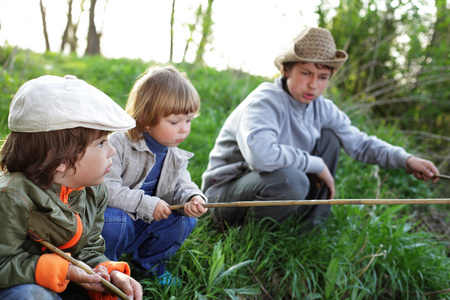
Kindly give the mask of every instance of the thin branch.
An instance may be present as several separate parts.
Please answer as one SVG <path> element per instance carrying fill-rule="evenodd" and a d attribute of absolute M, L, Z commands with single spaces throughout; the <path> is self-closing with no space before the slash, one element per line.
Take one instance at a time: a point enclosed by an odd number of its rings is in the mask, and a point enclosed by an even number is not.
<path fill-rule="evenodd" d="M 411 130 L 403 130 L 402 132 L 405 134 L 413 135 L 417 135 L 425 137 L 431 139 L 442 140 L 450 142 L 450 137 L 439 135 L 421 131 Z"/>

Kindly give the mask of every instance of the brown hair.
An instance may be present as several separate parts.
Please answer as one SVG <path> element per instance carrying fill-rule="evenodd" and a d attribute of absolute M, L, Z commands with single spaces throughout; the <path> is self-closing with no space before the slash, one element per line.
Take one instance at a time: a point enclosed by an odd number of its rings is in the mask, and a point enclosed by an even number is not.
<path fill-rule="evenodd" d="M 126 107 L 126 111 L 136 122 L 136 127 L 128 131 L 129 137 L 135 141 L 144 137 L 142 133 L 147 126 L 156 126 L 162 118 L 166 117 L 172 114 L 188 114 L 193 113 L 197 116 L 200 109 L 200 98 L 197 91 L 188 79 L 185 73 L 182 73 L 172 66 L 153 66 L 148 69 L 141 75 L 135 83 L 129 95 Z"/>
<path fill-rule="evenodd" d="M 42 189 L 47 189 L 52 185 L 56 169 L 60 164 L 65 163 L 68 170 L 75 167 L 76 159 L 81 159 L 90 143 L 96 139 L 109 132 L 81 127 L 45 132 L 26 133 L 22 132 L 11 132 L 1 148 L 1 157 L 0 166 L 3 171 L 12 172 L 21 172 Z"/>
<path fill-rule="evenodd" d="M 283 77 L 285 77 L 284 74 L 292 69 L 294 65 L 298 63 L 304 64 L 307 62 L 287 62 L 283 63 Z M 322 64 L 318 63 L 314 63 L 315 67 L 318 69 L 327 69 L 331 71 L 330 77 L 332 77 L 335 70 L 335 68 Z"/>

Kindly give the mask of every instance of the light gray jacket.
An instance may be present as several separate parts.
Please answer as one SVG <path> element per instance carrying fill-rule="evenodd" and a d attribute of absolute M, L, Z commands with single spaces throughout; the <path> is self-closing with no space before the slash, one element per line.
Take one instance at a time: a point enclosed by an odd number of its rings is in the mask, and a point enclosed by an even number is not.
<path fill-rule="evenodd" d="M 206 200 L 206 198 L 196 184 L 192 182 L 190 174 L 187 169 L 188 161 L 194 154 L 175 147 L 169 147 L 167 154 L 162 167 L 156 190 L 156 196 L 154 197 L 145 194 L 140 188 L 155 163 L 155 154 L 151 152 L 146 144 L 144 139 L 134 142 L 123 132 L 118 132 L 111 135 L 109 139 L 112 146 L 116 149 L 116 153 L 112 158 L 113 164 L 109 173 L 105 176 L 105 180 L 108 190 L 109 197 L 108 206 L 121 209 L 128 213 L 129 216 L 135 220 L 140 219 L 150 223 L 153 219 L 153 212 L 159 200 L 162 199 L 170 205 L 183 204 L 190 200 L 194 195 L 199 195 Z"/>
<path fill-rule="evenodd" d="M 337 107 L 332 101 L 320 96 L 309 104 L 304 104 L 293 98 L 282 89 L 280 76 L 274 83 L 263 83 L 257 88 L 233 111 L 225 122 L 216 140 L 215 145 L 210 154 L 208 166 L 202 177 L 202 189 L 213 202 L 230 181 L 250 171 L 259 172 L 269 172 L 284 168 L 296 168 L 306 173 L 319 174 L 323 171 L 324 163 L 322 158 L 310 154 L 314 148 L 316 141 L 320 136 L 322 129 L 331 129 L 337 136 L 345 152 L 353 158 L 362 162 L 379 165 L 386 168 L 406 168 L 406 160 L 410 155 L 402 148 L 391 145 L 373 136 L 369 136 L 352 125 L 348 116 Z M 215 189 L 208 190 L 211 186 Z"/>

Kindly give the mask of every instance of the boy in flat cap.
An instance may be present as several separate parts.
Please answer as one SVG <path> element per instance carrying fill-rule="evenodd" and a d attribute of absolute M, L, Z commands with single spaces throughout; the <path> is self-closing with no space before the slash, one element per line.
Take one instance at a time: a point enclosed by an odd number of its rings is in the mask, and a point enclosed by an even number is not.
<path fill-rule="evenodd" d="M 411 155 L 402 148 L 391 145 L 373 136 L 368 136 L 352 125 L 347 115 L 330 100 L 324 98 L 322 94 L 330 79 L 348 58 L 344 51 L 336 50 L 334 39 L 328 30 L 320 28 L 306 28 L 275 58 L 275 64 L 282 74 L 274 83 L 263 83 L 257 88 L 233 111 L 224 124 L 218 136 L 214 147 L 211 152 L 208 166 L 202 177 L 202 189 L 210 202 L 221 202 L 279 200 L 334 199 L 335 191 L 334 177 L 341 147 L 354 159 L 387 168 L 403 168 L 419 179 L 430 180 L 440 172 L 432 162 Z M 324 205 L 315 206 L 275 206 L 244 208 L 238 207 L 223 208 L 211 210 L 220 222 L 225 221 L 229 223 L 241 223 L 250 212 L 260 218 L 269 217 L 281 223 L 294 213 L 298 219 L 309 224 L 308 230 L 326 219 L 330 212 L 330 206 Z"/>
<path fill-rule="evenodd" d="M 63 77 L 47 75 L 26 82 L 17 92 L 11 103 L 8 124 L 11 131 L 1 149 L 0 208 L 0 299 L 118 299 L 100 284 L 101 276 L 135 299 L 142 299 L 142 286 L 130 276 L 130 268 L 125 262 L 110 262 L 104 254 L 105 242 L 100 235 L 103 225 L 103 216 L 107 202 L 107 190 L 103 181 L 105 174 L 109 172 L 115 150 L 108 142 L 108 132 L 132 129 L 136 123 L 109 97 L 89 84 L 70 75 Z M 91 275 L 57 255 L 51 252 L 36 241 L 42 239 L 49 242 L 79 261 L 93 268 L 97 275 Z"/>

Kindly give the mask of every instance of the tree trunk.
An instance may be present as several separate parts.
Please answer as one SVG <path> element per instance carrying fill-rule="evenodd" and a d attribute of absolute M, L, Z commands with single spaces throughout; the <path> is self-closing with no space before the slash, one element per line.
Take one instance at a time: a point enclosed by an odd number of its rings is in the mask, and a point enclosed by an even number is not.
<path fill-rule="evenodd" d="M 50 45 L 48 35 L 46 20 L 46 10 L 43 4 L 42 0 L 40 0 L 40 7 L 42 20 L 43 26 L 43 31 L 45 40 L 46 48 L 46 52 L 50 52 Z"/>
<path fill-rule="evenodd" d="M 172 10 L 170 24 L 170 53 L 169 62 L 172 62 L 173 58 L 173 44 L 174 34 L 173 27 L 174 23 L 175 5 L 175 0 L 173 0 L 172 3 Z"/>
<path fill-rule="evenodd" d="M 72 8 L 73 0 L 68 0 L 68 6 L 67 21 L 65 29 L 63 34 L 62 39 L 61 45 L 60 52 L 63 53 L 65 48 L 65 45 L 69 43 L 69 31 L 72 26 Z"/>
<path fill-rule="evenodd" d="M 76 22 L 75 23 L 72 19 L 72 27 L 71 34 L 69 34 L 69 41 L 70 49 L 70 53 L 76 53 L 78 46 L 78 38 L 76 34 L 77 32 L 81 17 L 83 14 L 85 10 L 84 8 L 84 4 L 86 0 L 82 0 L 80 4 L 80 13 Z"/>
<path fill-rule="evenodd" d="M 448 15 L 450 11 L 447 7 L 447 0 L 435 0 L 436 14 L 436 21 L 434 25 L 434 32 L 430 44 L 429 48 L 434 48 L 445 47 L 447 50 L 450 46 L 450 30 L 449 26 Z M 429 55 L 433 55 L 430 52 Z"/>
<path fill-rule="evenodd" d="M 203 25 L 202 37 L 199 45 L 197 50 L 197 54 L 195 59 L 194 64 L 198 64 L 203 63 L 203 58 L 205 51 L 206 46 L 209 42 L 211 34 L 211 29 L 213 24 L 212 19 L 212 5 L 214 0 L 208 0 L 208 5 L 206 10 L 203 16 L 203 21 L 202 25 Z"/>
<path fill-rule="evenodd" d="M 193 24 L 189 24 L 190 36 L 187 40 L 183 55 L 183 57 L 182 61 L 185 62 L 185 60 L 190 43 L 193 41 L 193 36 L 198 23 L 201 17 L 202 13 L 202 5 L 200 4 L 196 12 L 195 22 Z"/>
<path fill-rule="evenodd" d="M 98 34 L 97 31 L 95 24 L 95 9 L 96 1 L 98 0 L 91 0 L 91 4 L 89 14 L 89 25 L 87 41 L 87 46 L 85 54 L 88 55 L 93 55 L 100 54 L 100 35 L 102 34 Z"/>

